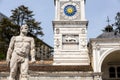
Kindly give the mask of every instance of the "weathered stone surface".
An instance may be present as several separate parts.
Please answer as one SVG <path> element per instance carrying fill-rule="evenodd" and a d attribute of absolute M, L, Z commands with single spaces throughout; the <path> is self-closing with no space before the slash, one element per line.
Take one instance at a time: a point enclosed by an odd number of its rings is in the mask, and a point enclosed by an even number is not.
<path fill-rule="evenodd" d="M 28 72 L 28 68 L 29 62 L 28 64 L 29 60 L 29 52 L 31 55 L 31 62 L 35 62 L 35 46 L 34 39 L 30 37 L 27 36 L 28 30 L 28 26 L 26 25 L 22 25 L 20 31 L 20 35 L 18 36 L 13 36 L 11 39 L 9 47 L 7 53 L 7 58 L 6 58 L 8 66 L 10 66 L 10 76 L 8 80 L 19 80 L 17 79 L 22 80 L 28 80 L 27 78 Z"/>
<path fill-rule="evenodd" d="M 30 72 L 30 74 L 28 80 L 93 80 L 93 76 L 92 78 L 93 73 L 91 72 L 68 72 L 64 71 L 66 72 L 63 71 L 61 72 Z M 8 73 L 0 73 L 0 74 L 4 74 L 4 76 L 0 76 L 0 80 L 7 80 L 8 76 Z"/>

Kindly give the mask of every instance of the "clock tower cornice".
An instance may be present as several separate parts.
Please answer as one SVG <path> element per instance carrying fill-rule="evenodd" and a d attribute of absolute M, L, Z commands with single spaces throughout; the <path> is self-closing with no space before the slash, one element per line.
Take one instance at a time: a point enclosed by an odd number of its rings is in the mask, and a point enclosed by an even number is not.
<path fill-rule="evenodd" d="M 55 25 L 85 25 L 87 29 L 88 23 L 88 21 L 53 21 L 52 24 L 53 22 L 53 27 L 55 27 Z"/>
<path fill-rule="evenodd" d="M 56 1 L 60 1 L 58 0 L 54 0 L 54 5 L 56 5 Z M 84 1 L 85 4 L 86 2 L 86 0 L 82 0 Z M 67 0 L 70 1 L 74 1 L 72 0 Z"/>

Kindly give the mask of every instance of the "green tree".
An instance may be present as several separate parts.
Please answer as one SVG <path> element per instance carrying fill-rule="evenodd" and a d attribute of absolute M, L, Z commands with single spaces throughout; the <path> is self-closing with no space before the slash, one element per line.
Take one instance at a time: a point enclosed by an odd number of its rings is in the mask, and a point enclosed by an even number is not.
<path fill-rule="evenodd" d="M 118 12 L 115 18 L 115 24 L 114 22 L 113 26 L 116 26 L 115 31 L 115 35 L 117 35 L 117 33 L 120 33 L 120 12 Z"/>
<path fill-rule="evenodd" d="M 22 24 L 27 24 L 29 27 L 29 33 L 35 36 L 39 36 L 37 35 L 43 36 L 44 35 L 42 31 L 42 29 L 40 25 L 41 23 L 35 20 L 33 17 L 34 16 L 33 11 L 29 10 L 27 6 L 26 8 L 24 5 L 23 5 L 19 6 L 20 7 L 13 9 L 15 10 L 11 10 L 12 12 L 12 16 L 10 16 L 10 18 L 12 21 L 13 22 L 19 26 L 24 25 Z"/>
<path fill-rule="evenodd" d="M 19 33 L 18 29 L 19 31 L 19 26 L 14 24 L 7 18 L 3 18 L 0 22 L 0 41 L 1 41 L 8 44 L 10 40 L 13 35 L 18 35 Z"/>

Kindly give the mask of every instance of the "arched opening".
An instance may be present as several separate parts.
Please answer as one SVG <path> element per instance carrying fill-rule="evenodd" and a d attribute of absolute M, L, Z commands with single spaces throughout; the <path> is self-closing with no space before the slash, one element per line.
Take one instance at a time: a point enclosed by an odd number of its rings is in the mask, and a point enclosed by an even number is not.
<path fill-rule="evenodd" d="M 103 78 L 102 76 L 103 80 L 120 80 L 120 50 L 118 50 L 113 52 L 112 52 L 107 56 L 106 57 L 103 61 L 102 65 L 101 70 L 103 73 Z"/>

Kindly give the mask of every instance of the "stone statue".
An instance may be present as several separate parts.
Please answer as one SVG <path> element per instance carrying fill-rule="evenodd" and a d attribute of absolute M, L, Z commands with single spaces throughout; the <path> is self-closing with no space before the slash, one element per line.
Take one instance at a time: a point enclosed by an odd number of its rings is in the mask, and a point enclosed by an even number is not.
<path fill-rule="evenodd" d="M 8 80 L 28 80 L 28 69 L 29 63 L 28 65 L 29 59 L 29 52 L 31 55 L 31 63 L 34 63 L 35 61 L 35 48 L 34 39 L 30 37 L 27 36 L 28 30 L 28 26 L 26 25 L 22 25 L 20 29 L 20 35 L 18 36 L 13 36 L 11 39 L 7 53 L 7 58 L 6 58 L 8 65 L 9 63 L 10 69 L 10 75 Z"/>

